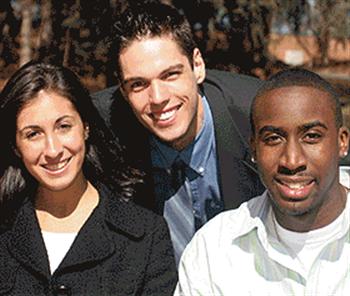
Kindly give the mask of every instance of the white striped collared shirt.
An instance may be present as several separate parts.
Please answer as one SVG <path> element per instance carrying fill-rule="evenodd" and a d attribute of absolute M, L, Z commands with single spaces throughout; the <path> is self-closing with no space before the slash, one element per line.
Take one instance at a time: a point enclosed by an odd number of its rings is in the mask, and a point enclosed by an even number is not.
<path fill-rule="evenodd" d="M 179 265 L 179 282 L 174 295 L 198 296 L 251 295 L 263 296 L 268 295 L 309 295 L 315 296 L 350 295 L 350 202 L 348 202 L 342 216 L 339 233 L 329 241 L 316 258 L 311 268 L 307 274 L 302 272 L 295 259 L 291 258 L 287 250 L 275 237 L 271 228 L 271 206 L 266 192 L 261 196 L 257 197 L 241 205 L 239 209 L 227 211 L 216 216 L 199 230 L 185 250 Z"/>

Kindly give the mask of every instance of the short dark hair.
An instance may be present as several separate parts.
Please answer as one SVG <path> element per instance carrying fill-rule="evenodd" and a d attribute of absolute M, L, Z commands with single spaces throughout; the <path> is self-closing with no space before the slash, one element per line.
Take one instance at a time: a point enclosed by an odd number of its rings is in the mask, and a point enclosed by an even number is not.
<path fill-rule="evenodd" d="M 116 72 L 117 77 L 120 83 L 121 78 L 120 57 L 121 51 L 126 48 L 135 40 L 142 40 L 143 38 L 154 37 L 167 36 L 167 35 L 173 39 L 188 59 L 191 65 L 193 61 L 193 50 L 197 47 L 193 37 L 190 24 L 184 15 L 180 13 L 177 9 L 171 6 L 157 2 L 143 2 L 145 3 L 130 4 L 120 16 L 117 22 L 114 24 L 112 32 L 111 51 L 112 56 L 116 55 L 117 59 Z"/>
<path fill-rule="evenodd" d="M 0 96 L 0 126 L 2 138 L 0 145 L 0 208 L 3 209 L 5 203 L 15 199 L 24 192 L 36 190 L 38 184 L 25 168 L 21 160 L 16 154 L 15 150 L 16 144 L 16 125 L 17 117 L 22 108 L 31 100 L 37 97 L 38 93 L 42 90 L 54 92 L 68 99 L 73 105 L 79 114 L 83 123 L 89 125 L 89 136 L 86 142 L 86 153 L 83 165 L 84 176 L 93 184 L 102 183 L 123 197 L 130 197 L 133 191 L 133 185 L 140 181 L 138 173 L 127 166 L 123 158 L 123 151 L 118 142 L 106 127 L 93 104 L 88 92 L 83 86 L 77 76 L 69 69 L 59 65 L 37 62 L 30 62 L 23 66 L 9 79 Z"/>
<path fill-rule="evenodd" d="M 290 68 L 292 69 L 283 70 L 273 75 L 267 80 L 265 81 L 257 92 L 253 100 L 250 111 L 250 119 L 251 129 L 253 136 L 255 133 L 254 118 L 256 103 L 257 99 L 272 90 L 284 87 L 293 86 L 300 86 L 311 87 L 328 93 L 330 97 L 334 104 L 334 109 L 336 125 L 339 129 L 343 124 L 343 120 L 340 100 L 339 99 L 339 95 L 332 85 L 327 81 L 317 74 L 311 71 L 301 68 Z"/>

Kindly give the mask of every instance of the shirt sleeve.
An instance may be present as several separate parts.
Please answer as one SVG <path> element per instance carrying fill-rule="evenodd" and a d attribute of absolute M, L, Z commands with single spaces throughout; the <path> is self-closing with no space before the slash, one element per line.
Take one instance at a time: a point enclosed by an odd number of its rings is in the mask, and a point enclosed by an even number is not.
<path fill-rule="evenodd" d="M 177 284 L 174 296 L 209 296 L 214 295 L 209 260 L 208 256 L 212 256 L 216 254 L 209 254 L 208 249 L 208 245 L 204 236 L 198 231 L 186 248 L 181 258 L 179 265 L 179 280 Z"/>

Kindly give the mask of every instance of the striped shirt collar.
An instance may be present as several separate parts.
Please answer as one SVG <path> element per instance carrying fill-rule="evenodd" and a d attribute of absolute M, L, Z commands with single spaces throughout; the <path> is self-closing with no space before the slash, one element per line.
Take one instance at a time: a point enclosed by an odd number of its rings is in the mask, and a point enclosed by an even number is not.
<path fill-rule="evenodd" d="M 237 228 L 237 223 L 230 225 L 235 225 L 232 230 L 233 238 L 233 242 L 241 237 L 246 235 L 253 231 L 257 230 L 257 235 L 259 240 L 265 249 L 269 251 L 273 245 L 274 248 L 279 248 L 279 242 L 275 238 L 276 236 L 273 229 L 268 229 L 265 225 L 271 225 L 271 212 L 272 210 L 270 201 L 268 195 L 267 189 L 262 195 L 254 198 L 245 203 L 247 206 L 241 206 L 237 211 L 241 212 L 242 219 L 238 218 L 237 220 L 243 221 L 245 222 L 240 224 L 240 228 Z M 342 223 L 342 233 L 345 233 L 349 231 L 350 223 L 350 202 L 347 201 L 343 212 L 344 214 L 344 219 Z M 350 191 L 347 195 L 347 200 L 350 200 Z M 243 220 L 243 216 L 251 218 L 249 219 L 246 218 Z"/>

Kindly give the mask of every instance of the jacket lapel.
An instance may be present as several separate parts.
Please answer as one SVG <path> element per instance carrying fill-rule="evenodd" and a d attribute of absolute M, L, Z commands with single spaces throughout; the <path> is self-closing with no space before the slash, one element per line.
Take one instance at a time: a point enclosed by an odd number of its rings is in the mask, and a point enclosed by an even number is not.
<path fill-rule="evenodd" d="M 232 118 L 234 115 L 238 120 L 243 116 L 237 111 L 228 109 L 227 104 L 223 98 L 224 94 L 217 88 L 209 84 L 205 84 L 205 94 L 211 109 L 214 121 L 214 126 L 219 168 L 221 187 L 221 191 L 224 201 L 225 209 L 237 208 L 242 202 L 242 195 L 244 195 L 246 200 L 250 199 L 249 193 L 244 193 L 239 190 L 245 185 L 242 182 L 243 178 L 237 178 L 242 169 L 250 171 L 250 173 L 257 176 L 257 172 L 250 160 L 248 145 L 246 141 L 242 136 Z M 251 185 L 247 184 L 247 188 Z M 235 116 L 235 112 L 238 114 Z"/>
<path fill-rule="evenodd" d="M 12 228 L 12 235 L 9 244 L 9 252 L 21 263 L 37 272 L 48 279 L 50 274 L 46 249 L 42 238 L 40 229 L 32 202 L 28 199 L 24 203 L 22 208 L 19 212 Z"/>
<path fill-rule="evenodd" d="M 143 235 L 143 229 L 134 229 L 134 224 L 130 219 L 130 211 L 124 207 L 124 203 L 119 200 L 117 196 L 113 195 L 104 187 L 100 186 L 98 189 L 100 196 L 100 202 L 80 231 L 69 251 L 59 267 L 58 272 L 66 268 L 91 262 L 98 263 L 110 257 L 111 255 L 118 256 L 118 254 L 116 254 L 122 246 L 117 242 L 115 234 L 112 238 L 112 232 L 118 232 L 122 233 L 128 237 L 139 237 Z"/>

